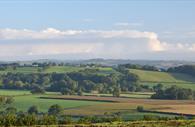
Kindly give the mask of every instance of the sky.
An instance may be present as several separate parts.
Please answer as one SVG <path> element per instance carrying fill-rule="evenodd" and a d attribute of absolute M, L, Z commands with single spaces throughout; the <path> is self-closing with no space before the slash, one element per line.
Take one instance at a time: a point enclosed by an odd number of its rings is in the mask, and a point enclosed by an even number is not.
<path fill-rule="evenodd" d="M 152 0 L 73 0 L 0 0 L 0 61 L 21 60 L 44 59 L 89 59 L 94 58 L 117 59 L 168 60 L 182 60 L 195 61 L 195 1 L 191 0 L 160 0 L 156 1 Z"/>

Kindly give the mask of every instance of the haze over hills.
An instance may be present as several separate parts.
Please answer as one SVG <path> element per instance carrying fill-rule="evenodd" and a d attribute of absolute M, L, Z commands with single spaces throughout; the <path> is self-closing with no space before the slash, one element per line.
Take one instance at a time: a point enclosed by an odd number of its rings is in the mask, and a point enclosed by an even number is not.
<path fill-rule="evenodd" d="M 183 65 L 195 65 L 195 62 L 193 61 L 177 61 L 169 60 L 171 61 L 159 60 L 139 60 L 121 59 L 104 59 L 98 58 L 96 59 L 91 59 L 69 60 L 51 59 L 40 59 L 36 60 L 22 61 L 2 61 L 0 62 L 1 64 L 6 63 L 14 63 L 14 62 L 22 64 L 32 64 L 34 62 L 42 63 L 47 62 L 45 63 L 52 62 L 58 63 L 75 64 L 73 65 L 80 64 L 99 64 L 107 66 L 113 66 L 121 64 L 130 64 L 147 65 L 154 66 L 158 68 L 162 68 L 166 69 L 170 67 L 173 67 Z"/>

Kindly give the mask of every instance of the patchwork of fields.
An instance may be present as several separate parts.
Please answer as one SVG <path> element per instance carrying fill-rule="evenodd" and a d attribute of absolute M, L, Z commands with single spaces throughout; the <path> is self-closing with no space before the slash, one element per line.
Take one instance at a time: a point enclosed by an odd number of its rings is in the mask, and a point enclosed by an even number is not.
<path fill-rule="evenodd" d="M 41 95 L 32 95 L 29 91 L 7 90 L 0 90 L 0 95 L 7 96 L 13 96 L 15 100 L 13 104 L 9 105 L 10 106 L 16 107 L 18 111 L 27 111 L 30 106 L 34 105 L 38 106 L 40 112 L 46 112 L 51 105 L 55 104 L 59 104 L 64 108 L 65 114 L 70 115 L 76 116 L 91 115 L 102 115 L 105 113 L 115 113 L 119 112 L 122 114 L 122 118 L 126 120 L 134 120 L 141 119 L 144 115 L 165 116 L 172 117 L 175 115 L 169 115 L 165 114 L 168 112 L 172 113 L 191 114 L 195 115 L 195 101 L 185 101 L 163 100 L 153 100 L 148 98 L 154 93 L 142 93 L 138 92 L 124 93 L 121 94 L 121 98 L 113 98 L 111 94 L 95 94 L 84 93 L 85 96 L 63 96 L 58 93 L 50 92 L 45 93 L 47 94 Z M 151 87 L 156 84 L 161 83 L 166 87 L 168 87 L 172 85 L 176 85 L 181 87 L 188 88 L 195 90 L 195 78 L 191 76 L 183 74 L 149 71 L 130 69 L 130 73 L 131 72 L 135 74 L 140 78 L 140 82 Z M 4 74 L 10 72 L 14 73 L 18 73 L 18 72 L 27 74 L 32 73 L 52 73 L 54 72 L 59 73 L 63 73 L 84 70 L 82 69 L 86 69 L 82 67 L 60 66 L 56 66 L 45 69 L 41 72 L 38 71 L 39 67 L 19 67 L 15 70 L 9 68 L 4 71 L 0 71 L 0 74 Z M 100 70 L 96 73 L 105 75 L 113 73 L 120 73 L 109 67 L 103 68 L 97 68 Z M 136 107 L 142 105 L 145 110 L 163 112 L 161 113 L 155 113 L 137 112 Z"/>
<path fill-rule="evenodd" d="M 166 112 L 169 112 L 185 114 L 194 114 L 195 116 L 195 103 L 194 101 L 190 101 L 184 100 L 186 101 L 168 100 L 159 100 L 145 99 L 141 99 L 139 96 L 137 99 L 135 95 L 147 95 L 151 93 L 149 93 L 143 94 L 145 93 L 129 93 L 129 96 L 134 96 L 134 99 L 133 97 L 129 98 L 128 96 L 119 98 L 110 97 L 108 96 L 103 95 L 96 96 L 98 95 L 76 96 L 69 96 L 61 95 L 58 93 L 54 93 L 50 92 L 42 95 L 33 95 L 28 91 L 22 91 L 4 90 L 0 90 L 0 95 L 13 96 L 15 100 L 13 104 L 12 104 L 8 106 L 16 107 L 18 111 L 27 111 L 27 110 L 30 106 L 34 105 L 38 106 L 39 111 L 42 112 L 47 112 L 48 108 L 53 104 L 57 104 L 61 105 L 64 109 L 66 115 L 80 116 L 93 115 L 102 115 L 105 113 L 116 113 L 120 112 L 122 117 L 124 120 L 128 120 L 141 119 L 145 115 L 163 116 L 174 117 L 175 115 L 166 114 Z M 144 107 L 145 110 L 152 111 L 156 111 L 163 112 L 165 113 L 157 113 L 137 112 L 136 108 L 140 105 Z"/>

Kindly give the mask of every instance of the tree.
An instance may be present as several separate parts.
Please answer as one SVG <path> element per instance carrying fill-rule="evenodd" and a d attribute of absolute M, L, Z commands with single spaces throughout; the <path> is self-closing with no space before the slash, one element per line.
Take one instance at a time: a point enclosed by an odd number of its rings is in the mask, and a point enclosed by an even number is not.
<path fill-rule="evenodd" d="M 6 108 L 6 113 L 9 114 L 15 114 L 17 111 L 18 110 L 14 107 L 10 107 Z"/>
<path fill-rule="evenodd" d="M 57 123 L 57 117 L 53 115 L 43 115 L 40 120 L 39 124 L 44 125 L 56 125 Z"/>
<path fill-rule="evenodd" d="M 34 86 L 34 87 L 31 91 L 32 94 L 44 94 L 45 92 L 46 91 L 42 88 L 38 86 Z"/>
<path fill-rule="evenodd" d="M 83 96 L 83 93 L 81 89 L 79 89 L 78 94 L 79 96 Z"/>
<path fill-rule="evenodd" d="M 174 85 L 170 87 L 163 90 L 163 89 L 156 91 L 157 92 L 150 97 L 153 99 L 168 99 L 175 100 L 180 99 L 178 100 L 189 99 L 193 99 L 194 93 L 195 92 L 190 89 L 180 88 Z"/>
<path fill-rule="evenodd" d="M 62 95 L 73 95 L 74 93 L 75 92 L 68 88 L 62 88 L 60 91 Z"/>
<path fill-rule="evenodd" d="M 138 112 L 140 112 L 144 111 L 144 107 L 142 106 L 137 106 L 137 108 L 136 108 Z"/>
<path fill-rule="evenodd" d="M 120 87 L 114 87 L 113 93 L 113 97 L 120 97 L 120 91 L 121 93 Z"/>
<path fill-rule="evenodd" d="M 63 112 L 63 108 L 59 105 L 57 104 L 55 104 L 51 106 L 50 107 L 48 110 L 48 114 L 51 115 L 58 115 L 62 113 Z"/>
<path fill-rule="evenodd" d="M 38 107 L 34 105 L 35 106 L 31 106 L 28 110 L 28 113 L 31 114 L 38 114 Z"/>
<path fill-rule="evenodd" d="M 17 115 L 17 125 L 20 126 L 31 126 L 37 124 L 37 117 L 33 114 L 29 114 L 21 113 Z"/>
<path fill-rule="evenodd" d="M 153 90 L 156 92 L 161 91 L 163 87 L 163 85 L 162 84 L 158 84 L 155 86 L 153 86 Z"/>
<path fill-rule="evenodd" d="M 61 115 L 61 121 L 60 119 L 59 123 L 64 125 L 65 124 L 69 124 L 73 123 L 72 117 L 71 116 L 67 116 L 63 115 L 62 117 Z"/>

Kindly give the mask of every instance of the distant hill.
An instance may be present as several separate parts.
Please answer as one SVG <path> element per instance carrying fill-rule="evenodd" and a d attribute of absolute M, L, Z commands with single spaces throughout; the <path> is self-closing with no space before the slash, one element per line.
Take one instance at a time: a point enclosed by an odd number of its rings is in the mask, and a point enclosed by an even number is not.
<path fill-rule="evenodd" d="M 76 64 L 100 64 L 108 66 L 114 66 L 120 64 L 126 64 L 128 63 L 133 64 L 146 65 L 155 66 L 155 67 L 167 69 L 167 68 L 172 67 L 183 65 L 195 65 L 195 62 L 189 61 L 171 61 L 155 60 L 137 60 L 121 59 L 104 59 L 98 58 L 100 59 L 94 59 L 78 60 L 67 60 L 51 59 L 43 59 L 27 61 L 14 61 L 8 62 L 7 63 L 16 62 L 22 64 L 30 64 L 34 62 L 40 62 L 38 63 L 49 62 L 63 63 Z M 6 63 L 6 62 L 0 62 L 1 63 Z"/>

